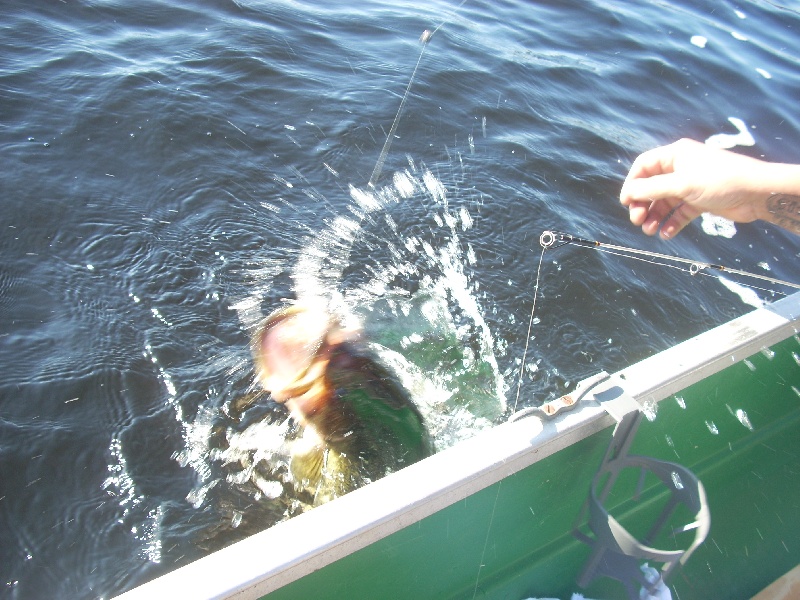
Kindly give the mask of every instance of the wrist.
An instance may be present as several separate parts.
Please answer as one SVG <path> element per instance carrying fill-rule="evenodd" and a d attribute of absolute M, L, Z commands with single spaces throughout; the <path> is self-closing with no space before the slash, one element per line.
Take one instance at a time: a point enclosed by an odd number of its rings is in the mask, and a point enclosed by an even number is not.
<path fill-rule="evenodd" d="M 754 187 L 755 195 L 753 206 L 756 218 L 778 225 L 795 233 L 800 233 L 800 165 L 795 165 L 779 163 L 763 163 L 756 178 Z"/>
<path fill-rule="evenodd" d="M 756 218 L 781 225 L 786 227 L 786 218 L 798 220 L 797 208 L 800 201 L 800 165 L 762 162 L 750 180 L 750 187 L 753 207 Z"/>

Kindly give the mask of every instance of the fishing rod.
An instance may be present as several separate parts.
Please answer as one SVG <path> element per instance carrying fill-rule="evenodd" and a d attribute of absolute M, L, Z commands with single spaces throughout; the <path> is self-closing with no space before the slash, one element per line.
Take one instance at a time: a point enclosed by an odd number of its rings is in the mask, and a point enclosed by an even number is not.
<path fill-rule="evenodd" d="M 608 251 L 633 258 L 637 255 L 667 261 L 689 265 L 689 273 L 693 275 L 700 274 L 707 269 L 760 280 L 775 284 L 800 289 L 800 284 L 795 283 L 759 274 L 711 263 L 622 246 L 581 238 L 568 233 L 546 230 L 541 235 L 539 241 L 544 250 L 558 248 L 568 244 Z"/>
<path fill-rule="evenodd" d="M 516 409 L 521 393 L 521 388 L 533 323 L 544 255 L 547 250 L 559 248 L 569 244 L 580 247 L 596 249 L 620 256 L 640 260 L 654 264 L 684 270 L 677 264 L 689 264 L 688 272 L 693 275 L 701 274 L 706 275 L 705 270 L 711 270 L 745 277 L 754 278 L 774 284 L 800 289 L 800 285 L 787 281 L 716 264 L 617 245 L 586 239 L 567 233 L 551 230 L 544 230 L 539 239 L 542 250 L 536 277 L 533 300 L 528 328 L 528 333 L 520 367 L 518 381 L 516 397 L 512 414 L 516 413 Z M 669 262 L 678 263 L 672 266 Z"/>

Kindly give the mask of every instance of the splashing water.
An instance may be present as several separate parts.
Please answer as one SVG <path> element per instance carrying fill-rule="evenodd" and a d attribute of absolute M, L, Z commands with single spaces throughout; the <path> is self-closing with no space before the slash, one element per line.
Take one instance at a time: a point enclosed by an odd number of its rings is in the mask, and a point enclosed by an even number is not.
<path fill-rule="evenodd" d="M 471 279 L 468 269 L 477 259 L 471 246 L 462 242 L 459 233 L 469 231 L 475 225 L 467 206 L 450 207 L 444 184 L 429 170 L 417 168 L 410 160 L 410 169 L 394 174 L 391 185 L 376 189 L 350 188 L 352 216 L 339 216 L 324 230 L 318 233 L 302 251 L 292 273 L 297 298 L 321 300 L 348 324 L 364 329 L 370 340 L 405 357 L 411 365 L 401 370 L 407 380 L 426 376 L 431 380 L 416 388 L 429 390 L 417 396 L 424 408 L 456 409 L 460 406 L 469 408 L 473 415 L 490 420 L 496 419 L 505 411 L 507 385 L 499 369 L 495 351 L 496 344 L 475 293 L 478 287 Z M 426 238 L 421 227 L 400 231 L 392 211 L 402 212 L 404 202 L 433 201 L 428 213 L 435 226 Z M 358 245 L 370 245 L 377 236 L 388 251 L 385 260 L 375 259 L 357 268 L 366 278 L 355 273 L 350 256 Z M 240 309 L 240 318 L 249 329 L 260 316 Z M 429 398 L 449 395 L 446 406 Z M 249 302 L 237 303 L 237 307 L 250 307 L 256 304 L 254 299 Z M 486 424 L 481 422 L 475 429 L 482 429 Z M 469 398 L 477 393 L 478 402 Z"/>
<path fill-rule="evenodd" d="M 642 411 L 647 419 L 652 422 L 656 419 L 658 408 L 657 402 L 652 399 L 648 399 L 643 402 L 642 407 Z"/>
<path fill-rule="evenodd" d="M 752 424 L 746 411 L 742 409 L 738 409 L 734 410 L 728 405 L 726 405 L 727 408 L 731 415 L 732 415 L 745 427 L 750 431 L 754 431 L 754 428 Z"/>
<path fill-rule="evenodd" d="M 116 438 L 111 441 L 109 449 L 111 460 L 108 466 L 108 475 L 101 486 L 118 504 L 120 511 L 117 522 L 129 528 L 130 533 L 140 546 L 139 557 L 153 563 L 160 563 L 162 556 L 161 527 L 164 514 L 162 504 L 147 510 L 147 501 L 144 495 L 140 494 L 137 490 L 124 455 L 121 442 Z"/>
<path fill-rule="evenodd" d="M 753 425 L 752 425 L 746 412 L 740 408 L 735 411 L 735 415 L 737 419 L 741 424 L 751 431 L 755 430 L 754 429 Z"/>
<path fill-rule="evenodd" d="M 477 295 L 479 287 L 469 271 L 478 260 L 472 245 L 463 239 L 475 225 L 469 205 L 451 205 L 445 185 L 427 168 L 417 168 L 410 160 L 408 169 L 395 174 L 385 187 L 362 189 L 351 186 L 348 213 L 336 216 L 320 231 L 309 237 L 290 272 L 297 300 L 321 303 L 347 327 L 362 329 L 371 350 L 389 367 L 409 392 L 423 416 L 436 450 L 444 449 L 496 423 L 506 409 L 507 384 L 499 368 L 495 349 L 503 346 L 495 342 Z M 242 494 L 270 510 L 279 521 L 306 509 L 308 501 L 292 485 L 290 445 L 297 432 L 276 404 L 253 422 L 238 423 L 238 416 L 222 431 L 222 444 L 210 441 L 220 427 L 213 399 L 209 397 L 208 407 L 201 408 L 191 422 L 183 422 L 185 448 L 174 456 L 182 466 L 191 466 L 197 474 L 197 483 L 186 499 L 196 508 L 201 508 L 228 492 Z M 252 332 L 263 318 L 262 294 L 277 273 L 274 263 L 265 268 L 257 264 L 248 277 L 255 282 L 252 294 L 232 305 L 244 327 Z M 250 515 L 236 508 L 225 513 L 229 529 L 244 529 Z M 425 221 L 407 223 L 407 203 L 426 207 Z M 228 399 L 222 412 L 236 413 Z M 251 378 L 251 393 L 259 393 Z"/>

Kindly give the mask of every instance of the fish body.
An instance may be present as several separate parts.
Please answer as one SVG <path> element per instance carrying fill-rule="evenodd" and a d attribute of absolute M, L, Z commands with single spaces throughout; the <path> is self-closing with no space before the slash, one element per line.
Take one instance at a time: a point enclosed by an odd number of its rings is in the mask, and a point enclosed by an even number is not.
<path fill-rule="evenodd" d="M 345 328 L 319 307 L 297 304 L 276 311 L 266 318 L 254 335 L 252 346 L 257 379 L 276 401 L 285 404 L 294 419 L 302 428 L 302 434 L 292 442 L 290 468 L 295 487 L 311 495 L 311 504 L 318 505 L 415 462 L 431 454 L 433 447 L 422 416 L 409 394 L 392 371 L 366 344 L 358 331 Z"/>

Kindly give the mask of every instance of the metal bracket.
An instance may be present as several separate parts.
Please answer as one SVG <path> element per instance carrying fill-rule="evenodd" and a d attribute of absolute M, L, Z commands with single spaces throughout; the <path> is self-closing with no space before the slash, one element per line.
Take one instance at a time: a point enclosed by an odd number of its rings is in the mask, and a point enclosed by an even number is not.
<path fill-rule="evenodd" d="M 540 406 L 527 408 L 514 413 L 509 419 L 509 421 L 515 421 L 530 416 L 537 416 L 544 419 L 551 419 L 564 412 L 570 411 L 576 407 L 594 387 L 604 382 L 611 377 L 608 373 L 601 371 L 601 372 L 580 382 L 573 392 L 551 401 L 545 402 Z"/>
<path fill-rule="evenodd" d="M 637 584 L 652 594 L 669 576 L 679 564 L 684 564 L 693 552 L 705 539 L 710 528 L 710 515 L 703 486 L 693 473 L 681 465 L 648 457 L 628 454 L 643 415 L 639 403 L 624 391 L 624 381 L 615 376 L 609 376 L 604 380 L 605 386 L 593 391 L 594 398 L 617 422 L 608 448 L 599 469 L 592 482 L 589 495 L 580 512 L 572 535 L 592 548 L 591 554 L 578 580 L 580 586 L 585 587 L 601 575 L 622 581 L 630 598 L 636 600 L 641 597 Z M 637 540 L 612 516 L 604 505 L 621 472 L 629 468 L 637 468 L 641 470 L 634 500 L 638 500 L 647 472 L 652 473 L 665 485 L 670 495 L 662 511 L 643 540 Z M 650 546 L 665 526 L 679 504 L 684 504 L 695 517 L 695 521 L 685 526 L 671 529 L 674 533 L 696 529 L 694 540 L 686 550 L 659 550 Z M 664 564 L 656 581 L 646 578 L 641 569 L 642 559 Z M 585 523 L 592 535 L 579 530 Z"/>

